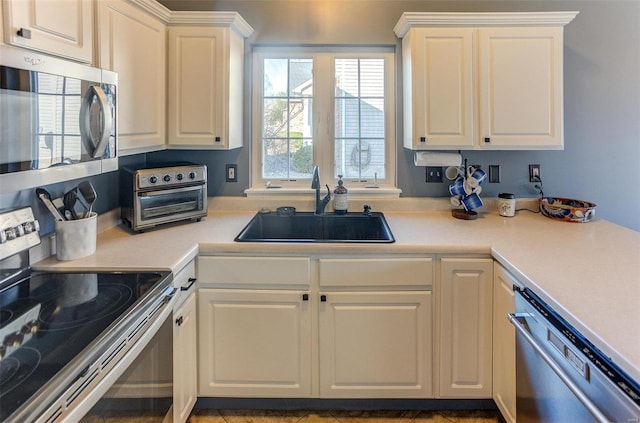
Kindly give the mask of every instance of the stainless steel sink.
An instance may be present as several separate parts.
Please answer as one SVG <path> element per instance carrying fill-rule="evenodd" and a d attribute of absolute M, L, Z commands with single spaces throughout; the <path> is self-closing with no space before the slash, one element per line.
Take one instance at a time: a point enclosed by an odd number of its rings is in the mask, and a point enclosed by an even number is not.
<path fill-rule="evenodd" d="M 290 215 L 282 215 L 275 212 L 262 213 L 258 212 L 234 240 L 238 242 L 313 242 L 336 243 L 391 243 L 396 242 L 382 212 L 373 212 L 369 215 L 360 213 L 348 213 L 344 215 L 325 214 L 316 216 L 313 212 L 296 212 Z"/>

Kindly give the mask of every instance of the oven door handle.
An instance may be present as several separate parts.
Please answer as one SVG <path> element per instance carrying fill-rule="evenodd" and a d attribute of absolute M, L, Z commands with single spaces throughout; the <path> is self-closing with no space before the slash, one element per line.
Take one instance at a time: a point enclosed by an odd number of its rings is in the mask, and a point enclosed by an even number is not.
<path fill-rule="evenodd" d="M 196 185 L 191 186 L 185 186 L 173 189 L 158 189 L 151 191 L 141 191 L 136 194 L 140 197 L 152 197 L 188 191 L 196 191 L 202 189 L 204 183 Z"/>
<path fill-rule="evenodd" d="M 508 320 L 513 324 L 516 330 L 530 345 L 534 350 L 556 374 L 562 381 L 573 393 L 577 398 L 598 421 L 605 423 L 611 420 L 601 412 L 598 408 L 572 380 L 568 376 L 560 366 L 555 361 L 537 342 L 525 326 L 526 321 L 525 318 L 531 314 L 528 313 L 508 313 Z"/>

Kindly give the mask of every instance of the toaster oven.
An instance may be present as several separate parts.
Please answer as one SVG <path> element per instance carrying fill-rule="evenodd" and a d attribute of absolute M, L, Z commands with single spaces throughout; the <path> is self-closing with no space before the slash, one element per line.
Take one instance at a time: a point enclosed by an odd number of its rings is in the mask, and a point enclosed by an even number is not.
<path fill-rule="evenodd" d="M 169 164 L 148 166 L 143 168 L 123 167 L 120 174 L 121 180 L 120 193 L 121 215 L 122 220 L 132 231 L 142 231 L 163 224 L 184 220 L 199 220 L 207 214 L 207 169 L 205 165 L 181 162 Z"/>

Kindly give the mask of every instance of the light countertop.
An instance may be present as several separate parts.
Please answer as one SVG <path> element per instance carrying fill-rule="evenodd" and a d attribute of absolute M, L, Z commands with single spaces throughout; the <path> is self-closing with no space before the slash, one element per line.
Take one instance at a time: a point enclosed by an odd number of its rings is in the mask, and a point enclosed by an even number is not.
<path fill-rule="evenodd" d="M 487 204 L 477 220 L 468 221 L 452 218 L 447 202 L 432 200 L 396 200 L 392 202 L 373 202 L 373 211 L 383 211 L 396 240 L 393 244 L 253 243 L 239 243 L 232 241 L 260 207 L 255 200 L 211 198 L 208 216 L 200 222 L 167 225 L 135 235 L 123 226 L 116 226 L 99 233 L 96 254 L 74 261 L 57 261 L 53 256 L 37 263 L 33 267 L 39 270 L 128 270 L 165 269 L 178 270 L 199 254 L 216 254 L 220 253 L 306 255 L 339 254 L 351 255 L 426 254 L 489 254 L 550 305 L 632 377 L 640 382 L 640 251 L 640 233 L 597 218 L 586 224 L 560 222 L 528 211 L 519 211 L 514 218 L 501 217 Z M 312 204 L 295 204 L 301 210 L 312 210 Z M 291 201 L 279 201 L 279 205 L 291 205 Z"/>

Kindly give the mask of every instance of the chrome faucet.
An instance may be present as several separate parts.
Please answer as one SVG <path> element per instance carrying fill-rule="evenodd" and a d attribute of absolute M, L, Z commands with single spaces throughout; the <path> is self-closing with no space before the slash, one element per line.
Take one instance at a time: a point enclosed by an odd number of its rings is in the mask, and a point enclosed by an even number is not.
<path fill-rule="evenodd" d="M 312 181 L 311 188 L 315 190 L 315 214 L 320 215 L 324 214 L 324 210 L 326 206 L 330 200 L 330 189 L 328 185 L 329 184 L 325 185 L 327 189 L 327 194 L 324 198 L 320 199 L 320 190 L 321 188 L 319 176 L 319 170 L 318 166 L 314 166 L 313 171 Z"/>

